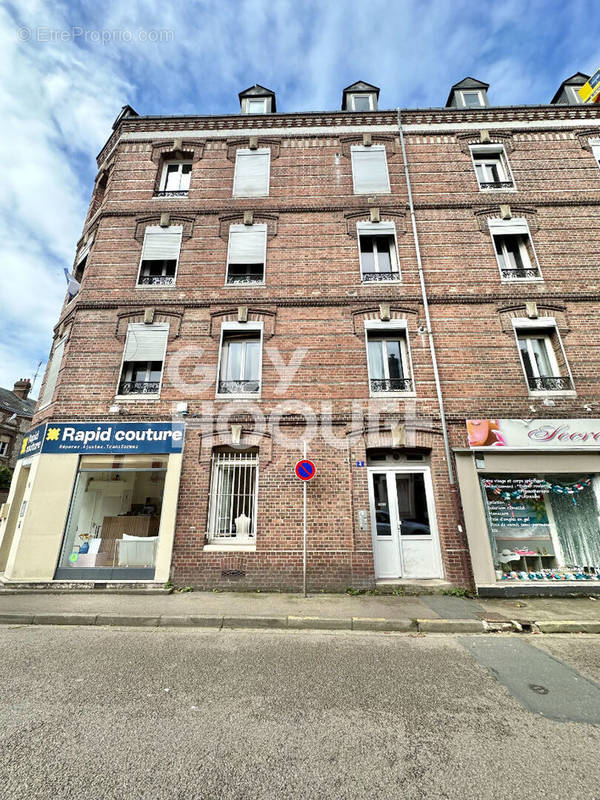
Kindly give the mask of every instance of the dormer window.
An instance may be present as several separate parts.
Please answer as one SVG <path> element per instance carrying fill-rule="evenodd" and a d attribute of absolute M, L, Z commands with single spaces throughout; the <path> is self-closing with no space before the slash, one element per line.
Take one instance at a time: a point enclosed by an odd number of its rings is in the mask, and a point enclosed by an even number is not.
<path fill-rule="evenodd" d="M 446 107 L 459 108 L 483 108 L 488 106 L 487 91 L 489 85 L 471 77 L 467 77 L 451 87 L 449 95 L 446 103 Z"/>
<path fill-rule="evenodd" d="M 359 81 L 343 89 L 342 104 L 342 110 L 360 112 L 376 111 L 378 107 L 379 88 L 362 81 Z"/>
<path fill-rule="evenodd" d="M 276 112 L 275 94 L 270 90 L 262 86 L 255 84 L 255 85 L 239 93 L 240 109 L 242 114 L 266 114 Z"/>

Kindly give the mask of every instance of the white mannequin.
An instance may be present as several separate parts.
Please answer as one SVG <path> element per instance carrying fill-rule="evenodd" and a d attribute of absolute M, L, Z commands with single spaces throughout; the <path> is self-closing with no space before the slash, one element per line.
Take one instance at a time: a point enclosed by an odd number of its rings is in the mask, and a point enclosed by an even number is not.
<path fill-rule="evenodd" d="M 238 536 L 247 536 L 248 534 L 250 523 L 250 518 L 243 513 L 236 518 L 235 517 L 236 532 Z"/>

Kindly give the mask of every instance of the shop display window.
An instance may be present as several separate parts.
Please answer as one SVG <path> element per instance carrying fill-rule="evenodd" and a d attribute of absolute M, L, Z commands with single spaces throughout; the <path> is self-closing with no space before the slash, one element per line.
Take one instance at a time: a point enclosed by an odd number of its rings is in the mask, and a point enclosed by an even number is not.
<path fill-rule="evenodd" d="M 481 484 L 496 575 L 499 580 L 600 580 L 600 479 L 599 475 L 540 474 L 532 476 L 519 475 L 481 476 Z"/>
<path fill-rule="evenodd" d="M 98 571 L 115 570 L 124 577 L 126 572 L 133 570 L 154 570 L 157 552 L 164 487 L 168 456 L 159 455 L 137 456 L 103 456 L 82 456 L 72 498 L 59 565 L 60 572 L 80 570 Z"/>

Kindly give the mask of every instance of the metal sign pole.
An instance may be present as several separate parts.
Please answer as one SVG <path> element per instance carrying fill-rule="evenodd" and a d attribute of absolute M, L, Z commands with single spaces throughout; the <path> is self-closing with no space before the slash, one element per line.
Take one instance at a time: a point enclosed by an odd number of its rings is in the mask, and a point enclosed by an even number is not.
<path fill-rule="evenodd" d="M 307 483 L 306 479 L 303 483 L 303 592 L 305 599 L 307 596 Z M 307 451 L 306 440 L 303 441 L 303 457 L 306 458 Z"/>

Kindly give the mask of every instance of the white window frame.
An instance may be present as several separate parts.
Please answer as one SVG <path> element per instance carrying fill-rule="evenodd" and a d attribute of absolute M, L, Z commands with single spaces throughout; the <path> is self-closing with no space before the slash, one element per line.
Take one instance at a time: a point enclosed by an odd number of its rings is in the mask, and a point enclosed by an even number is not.
<path fill-rule="evenodd" d="M 225 536 L 215 535 L 214 531 L 217 508 L 217 493 L 212 490 L 216 489 L 217 473 L 222 464 L 218 463 L 216 456 L 223 455 L 219 453 L 213 453 L 211 460 L 211 470 L 209 496 L 209 511 L 207 519 L 207 529 L 206 534 L 209 544 L 204 546 L 203 550 L 216 551 L 221 549 L 234 550 L 255 550 L 258 533 L 257 523 L 258 519 L 259 479 L 259 452 L 248 454 L 231 452 L 231 460 L 233 464 L 237 463 L 241 464 L 245 462 L 249 465 L 254 466 L 255 479 L 252 526 L 255 535 L 243 537 L 237 536 Z"/>
<path fill-rule="evenodd" d="M 600 139 L 590 139 L 589 142 L 593 155 L 596 161 L 597 166 L 600 168 Z"/>
<path fill-rule="evenodd" d="M 532 397 L 547 397 L 551 396 L 568 397 L 575 397 L 577 394 L 570 366 L 559 329 L 554 317 L 541 317 L 536 319 L 522 318 L 513 318 L 512 322 L 518 356 L 522 369 L 524 380 L 528 391 L 528 395 Z M 556 335 L 572 388 L 568 390 L 531 390 L 529 383 L 519 344 L 519 336 L 524 337 L 529 330 L 531 337 L 536 332 L 543 331 L 547 330 L 547 338 L 549 342 L 548 354 L 553 367 L 556 371 L 556 376 L 559 376 L 559 367 L 554 348 L 551 341 L 552 333 Z"/>
<path fill-rule="evenodd" d="M 567 85 L 565 88 L 567 89 L 567 95 L 570 92 L 572 100 L 572 104 L 582 104 L 583 101 L 579 93 L 580 86 Z"/>
<path fill-rule="evenodd" d="M 271 105 L 272 97 L 247 97 L 243 99 L 243 113 L 248 114 L 265 114 L 270 113 L 271 109 Z M 250 110 L 250 102 L 254 103 L 261 102 L 263 106 L 263 111 L 254 111 Z"/>
<path fill-rule="evenodd" d="M 398 319 L 389 321 L 365 320 L 364 324 L 365 330 L 365 345 L 369 391 L 369 396 L 377 398 L 396 397 L 416 397 L 416 392 L 411 349 L 408 334 L 407 321 Z M 374 392 L 371 387 L 371 380 L 378 379 L 371 376 L 369 354 L 369 332 L 379 335 L 389 334 L 391 339 L 395 334 L 403 339 L 404 345 L 400 350 L 403 357 L 403 369 L 407 378 L 411 379 L 412 390 L 406 391 Z M 384 358 L 384 373 L 386 362 Z"/>
<path fill-rule="evenodd" d="M 166 160 L 163 165 L 161 177 L 159 185 L 159 190 L 162 192 L 167 191 L 166 186 L 168 167 L 174 165 L 181 167 L 189 165 L 192 169 L 190 171 L 190 186 L 191 184 L 191 175 L 193 168 L 193 162 L 189 160 L 183 160 L 181 161 L 172 159 L 170 160 Z M 187 190 L 183 189 L 172 190 L 175 191 L 186 191 L 186 198 L 189 194 L 189 185 Z M 181 181 L 182 171 L 180 168 L 179 173 L 180 183 Z M 180 196 L 179 199 L 185 199 Z"/>
<path fill-rule="evenodd" d="M 236 158 L 234 171 L 232 197 L 268 197 L 270 192 L 271 151 L 271 148 L 259 148 L 255 150 L 252 150 L 248 148 L 238 148 L 236 152 Z M 258 155 L 268 154 L 267 163 L 266 190 L 267 188 L 266 194 L 241 194 L 236 191 L 236 185 L 237 179 L 239 158 Z"/>
<path fill-rule="evenodd" d="M 263 281 L 246 284 L 240 283 L 229 283 L 228 280 L 229 275 L 231 235 L 232 229 L 236 229 L 237 225 L 230 225 L 228 240 L 226 268 L 225 281 L 224 286 L 228 288 L 250 288 L 262 286 L 265 286 L 266 282 L 266 260 L 268 236 L 268 226 L 265 224 L 255 224 L 251 226 L 238 226 L 265 230 L 264 249 L 262 258 L 263 268 Z"/>
<path fill-rule="evenodd" d="M 357 97 L 367 97 L 369 101 L 369 107 L 368 111 L 372 111 L 376 110 L 375 98 L 375 94 L 372 92 L 354 92 L 349 94 L 350 104 L 350 110 L 358 113 L 362 113 L 356 107 L 355 101 Z"/>
<path fill-rule="evenodd" d="M 170 327 L 168 323 L 162 323 L 154 324 L 149 326 L 144 323 L 130 323 L 127 329 L 127 333 L 125 339 L 114 399 L 120 402 L 137 402 L 144 401 L 155 402 L 160 399 L 165 371 L 166 361 L 166 355 L 168 347 L 169 329 Z M 130 329 L 135 326 L 142 328 L 154 327 L 155 329 L 167 330 L 167 335 L 165 338 L 165 345 L 163 353 L 161 374 L 157 393 L 133 394 L 119 395 L 119 387 L 123 379 L 123 369 L 125 361 L 125 355 L 129 333 Z"/>
<path fill-rule="evenodd" d="M 143 260 L 145 243 L 148 230 L 148 228 L 154 228 L 160 226 L 147 226 L 144 232 L 144 238 L 142 245 L 135 288 L 138 290 L 167 290 L 177 288 L 177 281 L 178 269 L 181 252 L 181 248 L 183 240 L 183 226 L 172 226 L 181 228 L 181 234 L 179 250 L 175 265 L 175 270 L 172 283 L 166 284 L 141 284 L 140 282 Z M 169 226 L 163 230 L 168 231 L 170 226 Z"/>
<path fill-rule="evenodd" d="M 509 220 L 495 219 L 488 219 L 488 223 L 494 254 L 498 268 L 501 282 L 510 284 L 515 283 L 544 282 L 543 276 L 527 220 L 523 218 L 514 218 Z M 502 264 L 497 252 L 495 236 L 507 236 L 514 235 L 526 237 L 534 257 L 533 264 L 526 246 L 522 239 L 518 242 L 524 269 L 537 269 L 538 275 L 534 277 L 503 277 L 502 270 L 508 268 Z M 515 227 L 520 227 L 521 231 L 514 231 Z M 503 247 L 503 254 L 507 248 Z M 502 232 L 505 227 L 507 232 Z"/>
<path fill-rule="evenodd" d="M 49 376 L 49 370 L 51 367 L 56 351 L 60 346 L 62 349 L 61 360 L 56 372 L 57 377 L 51 394 L 45 403 L 43 399 L 46 393 L 46 386 L 45 384 L 40 396 L 40 405 L 38 410 L 42 410 L 52 404 L 56 390 L 64 358 L 65 349 L 68 337 L 64 336 L 57 340 L 52 349 L 47 367 L 46 383 Z"/>
<path fill-rule="evenodd" d="M 485 107 L 485 99 L 483 93 L 481 89 L 463 89 L 458 91 L 460 102 L 460 107 L 471 109 L 476 108 Z M 479 106 L 468 106 L 465 99 L 465 94 L 477 94 L 480 102 Z"/>
<path fill-rule="evenodd" d="M 9 442 L 5 441 L 0 441 L 0 458 L 3 458 L 7 456 L 8 450 Z"/>
<path fill-rule="evenodd" d="M 380 286 L 380 282 L 365 281 L 364 278 L 360 237 L 361 235 L 377 237 L 389 236 L 393 236 L 393 245 L 390 250 L 392 271 L 398 275 L 397 279 L 381 282 L 385 285 L 392 283 L 395 285 L 401 282 L 402 279 L 395 222 L 382 219 L 380 223 L 357 222 L 357 240 L 358 256 L 361 282 L 370 285 L 373 283 Z M 376 266 L 376 272 L 380 272 L 377 258 L 375 258 Z"/>
<path fill-rule="evenodd" d="M 480 191 L 487 192 L 512 192 L 516 191 L 516 186 L 509 161 L 505 149 L 503 145 L 489 144 L 491 145 L 474 145 L 470 147 L 470 151 L 474 170 Z M 511 182 L 513 186 L 502 188 L 494 188 L 492 187 L 482 188 L 477 171 L 477 164 L 476 157 L 487 154 L 488 152 L 491 157 L 495 155 L 498 157 L 499 174 L 503 175 L 502 182 Z"/>
<path fill-rule="evenodd" d="M 373 145 L 369 146 L 359 145 L 353 145 L 351 148 L 351 162 L 353 185 L 353 193 L 361 196 L 391 194 L 391 187 L 389 173 L 389 168 L 387 160 L 387 153 L 385 145 Z M 374 192 L 371 190 L 358 192 L 356 185 L 354 161 L 353 154 L 356 152 L 363 152 L 366 151 L 383 151 L 386 170 L 387 185 L 387 189 Z"/>
<path fill-rule="evenodd" d="M 223 322 L 221 328 L 215 388 L 215 399 L 226 400 L 245 400 L 251 402 L 261 398 L 263 385 L 263 354 L 264 326 L 262 321 L 244 323 L 234 322 Z M 232 331 L 236 333 L 253 332 L 259 331 L 259 340 L 260 344 L 259 351 L 259 391 L 254 393 L 219 393 L 219 387 L 225 334 Z"/>

